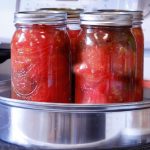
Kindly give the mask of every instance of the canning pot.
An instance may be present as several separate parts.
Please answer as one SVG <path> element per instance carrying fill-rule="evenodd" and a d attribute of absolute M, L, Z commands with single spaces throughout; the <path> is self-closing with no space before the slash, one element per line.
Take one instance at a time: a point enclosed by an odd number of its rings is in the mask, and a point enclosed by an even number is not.
<path fill-rule="evenodd" d="M 26 101 L 16 100 L 10 98 L 10 80 L 0 81 L 0 139 L 8 142 L 20 145 L 27 147 L 37 147 L 45 149 L 68 149 L 72 150 L 77 149 L 103 149 L 118 148 L 132 146 L 136 146 L 142 144 L 150 143 L 150 101 L 145 99 L 143 102 L 133 103 L 116 104 L 100 105 L 87 105 L 65 104 L 45 103 Z"/>

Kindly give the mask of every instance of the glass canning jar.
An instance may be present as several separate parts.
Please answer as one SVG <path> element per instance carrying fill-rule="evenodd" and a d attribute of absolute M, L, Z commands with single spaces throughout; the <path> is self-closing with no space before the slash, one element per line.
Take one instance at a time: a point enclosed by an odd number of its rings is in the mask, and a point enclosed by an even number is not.
<path fill-rule="evenodd" d="M 38 9 L 37 11 L 46 12 L 53 11 L 66 12 L 67 14 L 67 32 L 69 36 L 70 42 L 71 59 L 72 60 L 71 62 L 73 65 L 76 59 L 76 54 L 77 46 L 78 36 L 80 32 L 81 28 L 80 27 L 80 13 L 83 12 L 83 9 L 77 9 L 61 8 L 40 8 L 42 9 Z M 73 71 L 72 72 L 72 78 L 71 76 L 72 82 L 71 80 L 72 88 L 71 92 L 72 90 L 71 94 L 72 92 L 71 96 L 72 94 L 71 98 L 72 96 L 72 102 L 74 102 L 74 95 L 75 95 L 74 91 L 75 87 L 75 82 L 74 84 L 75 79 L 74 79 L 75 77 Z"/>
<path fill-rule="evenodd" d="M 77 59 L 74 65 L 75 79 L 75 99 L 76 103 L 90 103 L 94 104 L 107 103 L 116 103 L 131 102 L 136 101 L 136 88 L 138 80 L 135 75 L 136 73 L 136 45 L 135 40 L 131 32 L 132 22 L 132 16 L 123 14 L 102 14 L 98 12 L 91 13 L 84 13 L 80 15 L 81 21 L 81 31 L 79 36 L 78 41 Z"/>
<path fill-rule="evenodd" d="M 15 21 L 16 30 L 13 36 L 11 44 L 11 65 L 12 69 L 11 73 L 12 85 L 12 98 L 19 99 L 35 101 L 47 102 L 64 103 L 69 103 L 71 94 L 70 68 L 70 61 L 69 40 L 68 35 L 66 29 L 66 13 L 54 12 L 48 13 L 26 12 L 19 12 L 15 14 Z"/>
<path fill-rule="evenodd" d="M 131 14 L 133 18 L 132 21 L 132 26 L 131 30 L 134 36 L 136 43 L 136 50 L 137 48 L 136 53 L 136 77 L 138 80 L 136 88 L 136 99 L 137 101 L 141 101 L 143 98 L 143 70 L 144 72 L 143 68 L 144 56 L 144 38 L 142 26 L 143 16 L 143 12 L 141 11 L 120 10 L 114 9 L 116 10 L 112 9 L 107 9 L 109 10 L 98 10 L 99 12 L 107 14 L 109 13 L 110 14 L 114 13 L 125 14 Z"/>

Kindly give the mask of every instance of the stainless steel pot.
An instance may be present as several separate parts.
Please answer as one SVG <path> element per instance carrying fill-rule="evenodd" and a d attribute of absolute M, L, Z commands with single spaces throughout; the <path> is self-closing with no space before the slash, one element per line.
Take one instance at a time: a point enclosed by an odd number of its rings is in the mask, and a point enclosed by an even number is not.
<path fill-rule="evenodd" d="M 64 104 L 40 103 L 36 102 L 22 101 L 10 99 L 10 80 L 2 84 L 0 83 L 0 101 L 0 139 L 9 142 L 29 147 L 37 146 L 39 147 L 53 149 L 68 149 L 72 150 L 79 149 L 92 149 L 117 148 L 131 146 L 136 146 L 142 144 L 150 143 L 150 101 L 146 100 L 144 102 L 134 103 L 119 104 L 103 105 L 86 105 Z"/>

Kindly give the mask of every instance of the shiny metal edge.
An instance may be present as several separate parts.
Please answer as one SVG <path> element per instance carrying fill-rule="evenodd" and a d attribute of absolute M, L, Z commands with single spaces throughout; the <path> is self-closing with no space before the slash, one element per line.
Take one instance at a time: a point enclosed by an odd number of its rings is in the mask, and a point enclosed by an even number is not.
<path fill-rule="evenodd" d="M 150 107 L 150 102 L 138 102 L 134 103 L 114 104 L 106 104 L 98 105 L 92 104 L 94 105 L 82 104 L 72 104 L 56 103 L 52 103 L 34 102 L 28 101 L 18 100 L 2 97 L 0 95 L 0 104 L 1 104 L 9 106 L 17 107 L 27 109 L 41 110 L 45 111 L 58 112 L 67 112 L 74 113 L 72 112 L 79 113 L 84 113 L 106 112 L 116 112 L 127 111 L 136 110 L 149 109 Z"/>

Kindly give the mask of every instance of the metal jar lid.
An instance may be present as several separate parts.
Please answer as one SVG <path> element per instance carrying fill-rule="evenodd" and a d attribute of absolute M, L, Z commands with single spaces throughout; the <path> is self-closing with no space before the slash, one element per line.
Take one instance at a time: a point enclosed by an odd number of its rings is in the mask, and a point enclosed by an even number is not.
<path fill-rule="evenodd" d="M 83 13 L 84 10 L 82 9 L 78 9 L 77 7 L 77 9 L 63 8 L 39 8 L 41 9 L 37 9 L 37 11 L 45 12 L 48 11 L 46 12 L 50 11 L 54 11 L 65 12 L 67 13 L 67 21 L 68 23 L 79 22 L 80 18 L 80 13 Z"/>
<path fill-rule="evenodd" d="M 110 9 L 106 10 L 102 9 L 97 11 L 103 13 L 108 13 L 113 14 L 111 13 L 115 14 L 115 13 L 119 14 L 117 13 L 122 14 L 131 14 L 133 18 L 132 22 L 134 26 L 135 25 L 138 24 L 142 24 L 143 18 L 143 11 L 139 11 L 127 10 L 114 9 Z"/>
<path fill-rule="evenodd" d="M 85 12 L 87 13 L 83 13 L 80 15 L 81 25 L 93 25 L 108 26 L 132 26 L 132 15 L 128 14 L 122 14 L 116 13 L 112 14 L 108 13 L 108 14 L 97 12 Z"/>
<path fill-rule="evenodd" d="M 49 13 L 45 12 L 29 11 L 25 11 L 27 12 L 19 12 L 15 13 L 14 22 L 14 23 L 25 24 L 46 24 L 55 25 L 62 24 L 66 23 L 67 15 L 65 12 L 53 11 L 47 12 Z"/>

